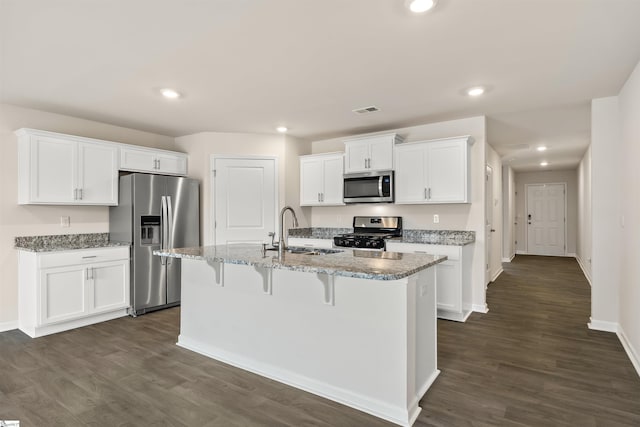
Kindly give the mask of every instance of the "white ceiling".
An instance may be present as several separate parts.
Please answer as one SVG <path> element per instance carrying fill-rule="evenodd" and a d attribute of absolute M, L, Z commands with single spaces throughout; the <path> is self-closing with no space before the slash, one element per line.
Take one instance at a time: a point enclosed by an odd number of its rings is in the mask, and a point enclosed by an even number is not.
<path fill-rule="evenodd" d="M 617 94 L 640 57 L 640 0 L 440 0 L 434 12 L 415 16 L 406 10 L 402 0 L 0 0 L 1 61 L 0 78 L 0 102 L 70 115 L 175 136 L 207 131 L 272 133 L 277 125 L 287 125 L 292 135 L 314 140 L 478 115 L 488 116 L 488 142 L 518 170 L 534 170 L 542 156 L 533 149 L 542 142 L 551 148 L 544 154 L 554 168 L 574 168 L 589 144 L 589 100 Z M 485 95 L 475 100 L 462 94 L 465 88 L 480 84 L 490 87 Z M 185 95 L 173 103 L 158 96 L 161 87 L 173 87 Z M 355 115 L 352 108 L 377 105 L 382 111 L 366 115 Z"/>

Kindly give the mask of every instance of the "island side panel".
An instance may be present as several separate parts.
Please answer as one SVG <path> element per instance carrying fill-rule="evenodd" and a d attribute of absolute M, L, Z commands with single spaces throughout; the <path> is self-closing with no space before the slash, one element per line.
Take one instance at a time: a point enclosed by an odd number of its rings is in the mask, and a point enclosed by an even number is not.
<path fill-rule="evenodd" d="M 183 276 L 180 345 L 225 362 L 329 398 L 403 425 L 409 425 L 418 414 L 419 390 L 424 386 L 428 364 L 415 361 L 424 353 L 435 354 L 435 335 L 418 339 L 424 328 L 418 325 L 422 315 L 415 312 L 428 307 L 435 323 L 435 298 L 432 305 L 416 300 L 422 286 L 433 286 L 428 277 L 433 277 L 433 268 L 424 270 L 426 279 L 416 279 L 416 275 L 406 279 L 387 281 L 334 277 L 334 305 L 324 303 L 327 276 L 286 270 L 265 270 L 243 265 L 223 264 L 224 275 L 216 274 L 221 264 L 209 265 L 206 261 L 183 259 Z M 271 273 L 271 290 L 265 285 Z M 224 277 L 223 284 L 216 283 L 216 277 Z M 433 289 L 424 295 L 433 295 Z"/>

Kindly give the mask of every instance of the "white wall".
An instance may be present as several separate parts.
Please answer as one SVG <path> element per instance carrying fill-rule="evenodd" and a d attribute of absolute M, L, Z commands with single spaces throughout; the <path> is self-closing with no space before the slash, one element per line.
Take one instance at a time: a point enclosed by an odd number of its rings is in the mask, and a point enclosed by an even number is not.
<path fill-rule="evenodd" d="M 513 170 L 509 165 L 503 166 L 502 185 L 503 220 L 503 241 L 502 262 L 510 262 L 515 255 L 516 249 L 515 241 L 516 239 L 515 217 L 516 213 L 516 195 L 515 174 Z"/>
<path fill-rule="evenodd" d="M 471 147 L 471 160 L 472 202 L 468 204 L 418 205 L 405 205 L 381 204 L 371 205 L 361 204 L 336 207 L 312 207 L 311 212 L 311 223 L 317 227 L 351 227 L 353 215 L 381 215 L 402 216 L 404 229 L 433 229 L 472 230 L 476 232 L 476 241 L 474 245 L 472 269 L 473 285 L 473 306 L 476 311 L 486 310 L 485 289 L 485 276 L 484 197 L 484 181 L 486 158 L 486 128 L 484 116 L 389 130 L 380 133 L 396 132 L 408 142 L 464 135 L 472 135 L 476 141 Z M 344 145 L 341 138 L 312 142 L 312 153 L 344 151 Z M 434 224 L 432 220 L 434 213 L 440 216 L 440 224 Z"/>
<path fill-rule="evenodd" d="M 576 247 L 576 258 L 590 284 L 592 280 L 592 270 L 591 266 L 592 260 L 592 205 L 591 196 L 592 192 L 591 187 L 591 145 L 587 150 L 580 163 L 577 171 L 578 187 L 578 208 L 577 212 L 578 216 L 578 227 Z"/>
<path fill-rule="evenodd" d="M 621 221 L 620 188 L 623 183 L 622 173 L 624 156 L 620 131 L 620 115 L 617 96 L 592 100 L 591 132 L 592 136 L 591 152 L 592 196 L 592 220 L 593 224 L 592 235 L 592 303 L 591 326 L 597 329 L 615 330 L 619 320 L 619 299 L 620 267 L 622 252 L 620 222 Z"/>
<path fill-rule="evenodd" d="M 577 224 L 577 202 L 578 198 L 577 179 L 577 170 L 562 170 L 558 171 L 530 172 L 515 173 L 516 191 L 516 249 L 518 253 L 527 253 L 527 221 L 525 209 L 526 205 L 526 197 L 525 184 L 566 183 L 567 187 L 566 199 L 567 203 L 566 242 L 566 254 L 572 256 L 576 254 Z"/>
<path fill-rule="evenodd" d="M 279 182 L 279 205 L 289 204 L 299 213 L 298 218 L 302 227 L 308 224 L 309 211 L 299 209 L 299 168 L 298 155 L 310 153 L 310 143 L 299 140 L 292 137 L 278 134 L 260 134 L 205 132 L 176 138 L 175 143 L 177 150 L 189 153 L 189 176 L 201 180 L 201 210 L 202 226 L 201 235 L 203 244 L 212 244 L 211 209 L 211 172 L 210 163 L 211 155 L 272 156 L 278 158 Z"/>
<path fill-rule="evenodd" d="M 619 334 L 635 364 L 636 370 L 640 375 L 640 217 L 640 192 L 638 188 L 640 181 L 640 168 L 638 164 L 640 157 L 640 62 L 621 91 L 619 97 L 619 105 L 622 145 L 621 150 L 623 167 L 619 183 L 624 229 L 622 233 L 620 291 L 619 303 L 620 307 L 619 320 Z"/>
<path fill-rule="evenodd" d="M 486 159 L 487 163 L 492 169 L 493 180 L 492 181 L 492 189 L 493 199 L 489 208 L 492 210 L 492 215 L 493 223 L 492 228 L 495 232 L 492 232 L 490 253 L 487 261 L 489 265 L 488 280 L 493 282 L 503 270 L 502 265 L 503 215 L 502 174 L 502 168 L 500 156 L 488 143 L 486 146 Z"/>
<path fill-rule="evenodd" d="M 108 207 L 52 206 L 17 205 L 17 140 L 13 132 L 19 128 L 26 127 L 145 146 L 167 149 L 173 149 L 173 138 L 76 118 L 8 105 L 0 103 L 0 272 L 0 331 L 17 327 L 17 251 L 13 249 L 14 237 L 33 235 L 90 233 L 108 231 Z M 60 216 L 70 216 L 71 223 L 69 228 L 60 228 Z"/>

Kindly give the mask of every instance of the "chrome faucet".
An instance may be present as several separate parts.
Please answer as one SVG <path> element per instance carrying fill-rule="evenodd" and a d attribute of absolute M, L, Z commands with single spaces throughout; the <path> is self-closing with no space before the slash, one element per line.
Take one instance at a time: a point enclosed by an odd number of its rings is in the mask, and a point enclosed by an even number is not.
<path fill-rule="evenodd" d="M 296 227 L 298 226 L 298 222 L 295 211 L 289 206 L 284 206 L 280 212 L 279 223 L 279 242 L 278 247 L 279 257 L 283 254 L 286 249 L 286 244 L 284 234 L 284 217 L 287 210 L 292 213 L 293 221 L 293 226 Z"/>

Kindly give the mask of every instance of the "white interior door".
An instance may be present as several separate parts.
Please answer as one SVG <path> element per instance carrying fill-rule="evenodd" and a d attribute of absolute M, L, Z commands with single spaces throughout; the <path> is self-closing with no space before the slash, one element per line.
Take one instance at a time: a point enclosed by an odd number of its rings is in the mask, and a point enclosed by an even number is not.
<path fill-rule="evenodd" d="M 214 167 L 212 192 L 214 219 L 214 241 L 216 245 L 242 243 L 254 243 L 271 242 L 268 233 L 275 232 L 276 226 L 277 192 L 277 181 L 276 158 L 270 158 L 214 157 L 213 163 Z"/>
<path fill-rule="evenodd" d="M 527 253 L 537 255 L 560 256 L 565 254 L 565 183 L 558 184 L 531 184 L 526 186 L 527 192 Z"/>
<path fill-rule="evenodd" d="M 486 165 L 485 194 L 485 230 L 486 242 L 485 277 L 486 275 L 485 283 L 489 284 L 491 280 L 491 273 L 490 269 L 492 257 L 494 255 L 492 249 L 492 235 L 494 231 L 493 224 L 493 171 L 491 166 Z"/>

